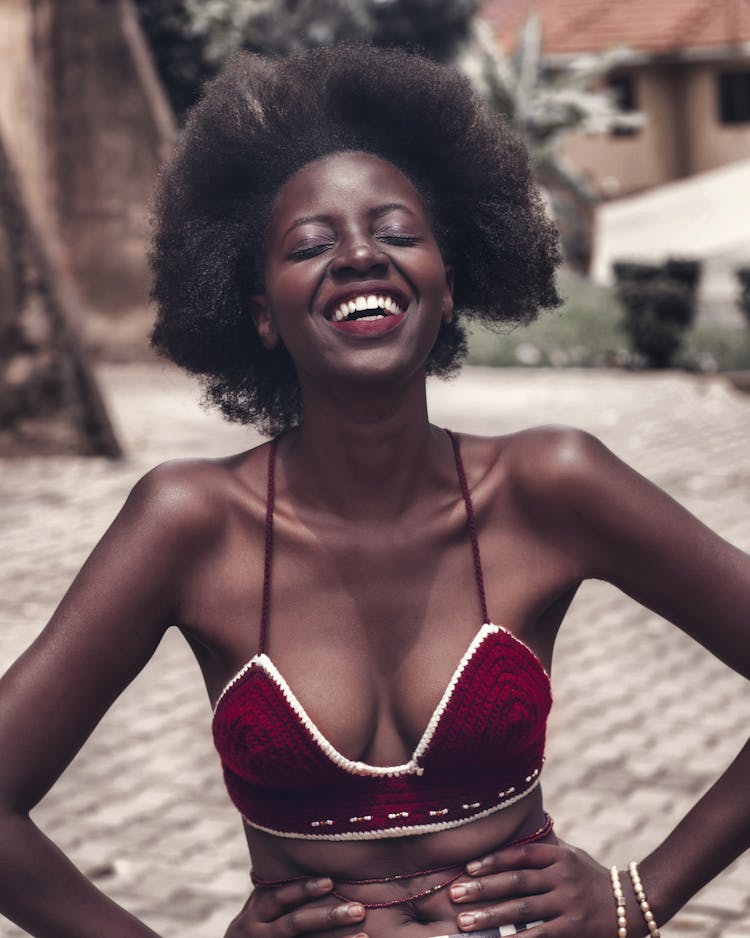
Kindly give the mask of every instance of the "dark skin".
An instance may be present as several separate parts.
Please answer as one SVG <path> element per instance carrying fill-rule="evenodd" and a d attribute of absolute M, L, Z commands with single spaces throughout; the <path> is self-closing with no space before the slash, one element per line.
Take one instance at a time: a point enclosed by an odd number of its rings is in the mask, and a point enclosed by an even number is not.
<path fill-rule="evenodd" d="M 269 349 L 282 339 L 297 363 L 304 400 L 305 424 L 281 439 L 277 459 L 276 527 L 269 654 L 325 736 L 347 757 L 388 766 L 408 760 L 457 664 L 481 623 L 463 506 L 448 435 L 428 422 L 425 395 L 425 363 L 442 319 L 452 317 L 451 284 L 419 195 L 397 168 L 367 154 L 338 154 L 305 167 L 283 187 L 276 199 L 266 242 L 266 292 L 250 301 L 258 332 Z M 0 683 L 0 910 L 34 935 L 55 938 L 144 938 L 155 934 L 96 890 L 34 826 L 27 814 L 49 789 L 117 695 L 149 660 L 167 626 L 178 622 L 199 660 L 211 701 L 258 648 L 267 451 L 264 446 L 225 460 L 169 463 L 143 478 L 67 593 L 49 625 Z M 750 675 L 746 610 L 750 602 L 750 561 L 587 435 L 574 430 L 547 428 L 496 438 L 462 437 L 462 450 L 477 520 L 491 621 L 503 623 L 550 667 L 555 636 L 577 587 L 587 577 L 607 580 L 674 623 L 739 672 Z M 530 938 L 597 938 L 616 933 L 609 873 L 587 854 L 551 836 L 543 843 L 503 850 L 501 844 L 538 828 L 543 815 L 540 789 L 514 805 L 463 827 L 428 835 L 360 842 L 314 842 L 279 838 L 246 828 L 254 868 L 261 878 L 311 877 L 292 886 L 254 892 L 225 938 L 315 935 L 389 938 L 402 929 L 419 938 L 517 921 L 545 920 L 527 932 Z M 749 746 L 668 838 L 641 862 L 641 874 L 660 925 L 750 843 Z M 411 906 L 371 911 L 330 898 L 331 880 L 428 868 L 450 862 L 468 866 L 459 883 Z M 388 332 L 358 334 L 339 330 L 327 315 L 338 296 L 391 290 L 407 301 L 406 315 Z M 396 885 L 346 888 L 355 901 L 392 899 Z M 629 937 L 647 934 L 625 876 Z M 416 892 L 432 884 L 435 877 L 414 877 L 403 889 Z"/>

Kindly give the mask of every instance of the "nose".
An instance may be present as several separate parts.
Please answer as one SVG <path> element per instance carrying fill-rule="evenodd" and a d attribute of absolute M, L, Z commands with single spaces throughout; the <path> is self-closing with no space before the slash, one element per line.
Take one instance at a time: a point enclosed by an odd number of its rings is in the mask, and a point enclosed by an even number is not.
<path fill-rule="evenodd" d="M 349 277 L 360 277 L 383 273 L 387 268 L 389 263 L 387 254 L 383 252 L 379 245 L 366 237 L 357 237 L 346 243 L 342 244 L 330 266 L 331 273 L 335 278 L 342 279 Z"/>

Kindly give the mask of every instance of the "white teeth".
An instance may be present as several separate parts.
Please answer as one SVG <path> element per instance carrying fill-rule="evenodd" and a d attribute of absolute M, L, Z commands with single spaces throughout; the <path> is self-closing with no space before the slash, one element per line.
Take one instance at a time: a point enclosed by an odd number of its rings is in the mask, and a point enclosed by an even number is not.
<path fill-rule="evenodd" d="M 338 322 L 342 321 L 355 312 L 362 312 L 368 310 L 381 310 L 387 314 L 394 315 L 404 312 L 398 302 L 389 296 L 371 294 L 366 296 L 362 295 L 341 303 L 331 314 L 331 320 Z M 370 319 L 382 318 L 381 316 L 366 316 L 359 319 Z"/>

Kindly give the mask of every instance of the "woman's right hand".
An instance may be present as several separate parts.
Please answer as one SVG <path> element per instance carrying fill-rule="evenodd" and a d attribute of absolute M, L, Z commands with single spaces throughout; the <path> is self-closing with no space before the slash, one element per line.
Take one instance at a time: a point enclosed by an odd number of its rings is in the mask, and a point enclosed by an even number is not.
<path fill-rule="evenodd" d="M 333 882 L 328 877 L 302 880 L 272 888 L 257 889 L 252 892 L 241 912 L 230 924 L 224 938 L 292 938 L 317 932 L 328 932 L 332 929 L 354 928 L 365 919 L 365 908 L 358 902 L 341 903 L 333 897 L 327 898 L 333 888 Z M 368 938 L 363 931 L 350 932 L 341 938 Z"/>

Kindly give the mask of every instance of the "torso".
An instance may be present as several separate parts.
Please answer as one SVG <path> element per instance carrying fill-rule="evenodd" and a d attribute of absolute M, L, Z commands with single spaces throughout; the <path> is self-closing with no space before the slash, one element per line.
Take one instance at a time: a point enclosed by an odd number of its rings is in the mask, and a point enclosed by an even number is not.
<path fill-rule="evenodd" d="M 408 760 L 456 666 L 482 622 L 464 506 L 454 467 L 448 459 L 428 470 L 419 496 L 394 524 L 357 523 L 305 508 L 287 488 L 282 442 L 277 475 L 274 558 L 267 651 L 313 719 L 336 748 L 347 757 L 376 765 L 396 765 Z M 520 497 L 513 467 L 525 443 L 521 435 L 497 439 L 463 437 L 461 446 L 476 519 L 490 617 L 525 643 L 549 670 L 556 631 L 581 579 L 564 534 L 536 515 L 531 500 Z M 182 599 L 183 627 L 199 658 L 211 700 L 258 650 L 263 569 L 266 492 L 266 446 L 207 469 L 207 484 L 221 488 L 226 505 L 220 529 L 191 577 L 189 594 Z M 448 863 L 463 863 L 515 837 L 535 830 L 543 821 L 541 792 L 537 789 L 521 801 L 490 816 L 455 829 L 395 839 L 338 843 L 290 840 L 246 829 L 255 871 L 264 878 L 276 879 L 309 873 L 349 878 L 419 870 Z M 391 934 L 397 923 L 422 936 L 455 932 L 455 909 L 443 891 L 417 903 L 369 912 L 366 927 L 371 936 Z M 421 891 L 421 879 L 388 885 L 347 887 L 347 896 L 375 902 L 382 893 Z"/>

